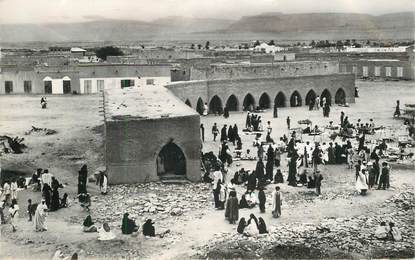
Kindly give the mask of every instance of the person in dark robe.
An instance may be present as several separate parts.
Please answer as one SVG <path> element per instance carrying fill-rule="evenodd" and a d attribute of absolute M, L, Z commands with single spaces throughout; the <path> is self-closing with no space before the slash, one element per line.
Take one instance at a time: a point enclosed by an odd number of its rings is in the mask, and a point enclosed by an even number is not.
<path fill-rule="evenodd" d="M 221 136 L 220 138 L 221 142 L 226 141 L 227 141 L 228 137 L 227 136 L 227 126 L 226 124 L 222 127 L 221 132 Z"/>
<path fill-rule="evenodd" d="M 245 208 L 249 208 L 249 207 L 248 203 L 246 199 L 246 195 L 244 193 L 241 197 L 240 201 L 239 202 L 239 207 L 240 209 Z"/>
<path fill-rule="evenodd" d="M 396 106 L 395 111 L 393 117 L 400 117 L 401 113 L 400 112 L 400 102 L 398 99 L 396 102 Z"/>
<path fill-rule="evenodd" d="M 273 118 L 278 118 L 278 109 L 277 105 L 274 105 L 273 116 Z"/>
<path fill-rule="evenodd" d="M 333 145 L 334 144 L 330 142 L 329 145 L 328 149 L 327 147 L 328 159 L 328 164 L 335 164 L 336 159 L 334 150 Z"/>
<path fill-rule="evenodd" d="M 264 234 L 268 233 L 268 232 L 264 219 L 261 217 L 259 217 L 258 220 L 258 226 L 259 234 Z"/>
<path fill-rule="evenodd" d="M 319 148 L 318 144 L 316 144 L 314 149 L 312 153 L 312 162 L 314 170 L 314 172 L 316 172 L 318 167 L 318 165 L 322 163 L 321 152 L 320 148 Z"/>
<path fill-rule="evenodd" d="M 273 180 L 273 176 L 274 162 L 274 151 L 271 145 L 270 145 L 267 151 L 267 155 L 266 172 L 266 178 L 271 181 Z"/>
<path fill-rule="evenodd" d="M 229 197 L 227 201 L 225 213 L 225 218 L 228 219 L 229 223 L 232 224 L 236 223 L 237 220 L 238 222 L 239 216 L 239 208 L 237 196 L 236 191 L 233 190 L 229 192 Z"/>
<path fill-rule="evenodd" d="M 142 229 L 143 235 L 146 236 L 155 237 L 155 229 L 154 224 L 155 224 L 151 219 L 147 219 L 145 223 L 143 224 Z"/>
<path fill-rule="evenodd" d="M 265 213 L 265 209 L 266 197 L 264 190 L 264 188 L 262 187 L 260 187 L 260 190 L 258 194 L 259 206 L 260 211 L 261 213 Z"/>
<path fill-rule="evenodd" d="M 203 143 L 205 140 L 205 129 L 203 124 L 201 124 L 200 127 L 201 135 L 201 139 Z"/>
<path fill-rule="evenodd" d="M 307 183 L 307 169 L 303 169 L 303 170 L 300 175 L 299 178 L 299 182 L 304 185 L 308 184 Z"/>
<path fill-rule="evenodd" d="M 264 169 L 265 168 L 264 165 L 263 161 L 260 158 L 256 165 L 256 171 L 255 169 L 256 175 L 256 177 L 259 179 L 263 179 L 265 178 Z"/>
<path fill-rule="evenodd" d="M 85 193 L 87 193 L 87 188 L 86 188 L 88 173 L 87 166 L 85 163 L 81 168 L 79 172 L 78 179 L 78 194 Z"/>
<path fill-rule="evenodd" d="M 315 184 L 317 195 L 321 195 L 321 183 L 323 179 L 323 178 L 320 172 L 317 172 L 315 175 Z"/>
<path fill-rule="evenodd" d="M 382 164 L 381 175 L 380 173 L 378 188 L 376 189 L 382 189 L 384 190 L 389 188 L 390 186 L 390 179 L 389 181 L 390 175 L 390 169 L 388 166 L 387 162 L 383 162 Z"/>
<path fill-rule="evenodd" d="M 291 122 L 289 115 L 286 120 L 288 129 L 290 129 L 290 120 Z"/>
<path fill-rule="evenodd" d="M 138 231 L 138 227 L 135 222 L 135 221 L 129 218 L 129 213 L 125 213 L 122 220 L 122 227 L 121 225 L 122 234 L 131 234 Z"/>
<path fill-rule="evenodd" d="M 329 117 L 330 113 L 330 106 L 328 102 L 326 104 L 326 117 Z"/>
<path fill-rule="evenodd" d="M 288 185 L 296 187 L 297 185 L 296 175 L 297 173 L 297 161 L 299 157 L 296 151 L 294 151 L 289 162 L 289 171 L 288 180 Z"/>
<path fill-rule="evenodd" d="M 341 150 L 342 150 L 339 144 L 337 143 L 335 143 L 334 151 L 335 155 L 335 163 L 337 164 L 341 164 L 342 160 L 341 154 Z"/>
<path fill-rule="evenodd" d="M 341 111 L 340 122 L 340 126 L 343 127 L 344 127 L 344 119 L 345 115 L 343 111 Z"/>
<path fill-rule="evenodd" d="M 255 190 L 257 182 L 257 178 L 256 171 L 253 171 L 248 177 L 247 189 L 250 190 Z"/>
<path fill-rule="evenodd" d="M 66 193 L 65 192 L 61 200 L 60 201 L 60 208 L 64 208 L 68 207 L 68 201 L 67 197 L 68 199 L 68 194 Z"/>
<path fill-rule="evenodd" d="M 277 218 L 281 216 L 281 210 L 282 200 L 281 196 L 280 187 L 276 185 L 275 190 L 272 195 L 273 200 L 272 203 L 272 216 L 275 218 Z"/>
<path fill-rule="evenodd" d="M 359 137 L 359 141 L 358 152 L 360 152 L 363 148 L 364 150 L 365 142 L 365 135 L 364 133 Z"/>
<path fill-rule="evenodd" d="M 51 204 L 50 211 L 55 211 L 59 209 L 60 207 L 60 200 L 59 193 L 57 188 L 56 188 L 54 189 L 53 190 L 51 200 Z"/>
<path fill-rule="evenodd" d="M 42 191 L 42 196 L 45 200 L 45 203 L 49 210 L 51 207 L 51 201 L 52 191 L 50 187 L 46 182 L 43 186 Z"/>
<path fill-rule="evenodd" d="M 231 124 L 228 129 L 228 138 L 229 142 L 233 143 L 234 144 L 235 142 L 233 130 L 233 128 Z"/>
<path fill-rule="evenodd" d="M 223 113 L 224 118 L 228 118 L 229 116 L 229 109 L 226 105 L 224 109 L 224 115 Z"/>
<path fill-rule="evenodd" d="M 282 154 L 280 150 L 280 148 L 276 148 L 274 152 L 274 157 L 275 167 L 280 167 L 281 158 L 281 154 Z"/>
<path fill-rule="evenodd" d="M 238 150 L 242 150 L 242 142 L 240 137 L 238 135 L 236 145 L 237 146 L 236 149 Z"/>
<path fill-rule="evenodd" d="M 307 168 L 309 167 L 308 162 L 308 155 L 307 146 L 304 147 L 303 160 L 303 166 Z"/>
<path fill-rule="evenodd" d="M 274 179 L 274 183 L 276 184 L 279 183 L 283 183 L 284 181 L 282 173 L 280 169 L 277 169 Z"/>
<path fill-rule="evenodd" d="M 83 223 L 83 232 L 96 232 L 98 231 L 92 220 L 92 218 L 89 214 L 85 219 Z"/>
<path fill-rule="evenodd" d="M 372 167 L 374 171 L 375 177 L 374 176 L 375 180 L 375 183 L 377 186 L 378 182 L 378 181 L 380 173 L 380 169 L 379 160 L 375 160 L 373 163 L 373 167 Z"/>
<path fill-rule="evenodd" d="M 214 123 L 214 125 L 212 127 L 213 141 L 216 141 L 216 138 L 219 132 L 218 128 L 216 123 Z"/>
<path fill-rule="evenodd" d="M 311 176 L 308 176 L 307 188 L 314 188 L 316 187 L 315 182 L 315 178 Z"/>
<path fill-rule="evenodd" d="M 274 143 L 274 140 L 271 138 L 270 133 L 267 133 L 266 138 L 266 142 L 269 143 Z"/>
<path fill-rule="evenodd" d="M 233 131 L 235 139 L 236 141 L 239 137 L 239 134 L 237 125 L 235 124 L 234 123 L 233 130 Z"/>
<path fill-rule="evenodd" d="M 252 117 L 249 111 L 247 114 L 246 121 L 246 123 L 245 128 L 247 129 L 251 128 L 251 121 Z"/>
<path fill-rule="evenodd" d="M 238 224 L 237 231 L 239 234 L 243 234 L 246 226 L 247 224 L 245 218 L 241 218 Z"/>

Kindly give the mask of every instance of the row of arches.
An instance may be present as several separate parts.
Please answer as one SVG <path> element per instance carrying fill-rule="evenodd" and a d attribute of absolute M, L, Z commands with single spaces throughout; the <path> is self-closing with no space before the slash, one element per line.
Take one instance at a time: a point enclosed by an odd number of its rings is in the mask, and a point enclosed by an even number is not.
<path fill-rule="evenodd" d="M 209 113 L 221 113 L 226 106 L 231 111 L 238 111 L 240 106 L 239 101 L 236 95 L 232 94 L 227 98 L 225 105 L 219 95 L 214 95 L 211 99 L 208 105 Z M 260 97 L 257 104 L 252 94 L 248 93 L 243 100 L 242 107 L 244 111 L 257 108 L 264 109 L 268 109 L 272 107 L 270 96 L 265 91 Z M 274 106 L 281 107 L 295 107 L 303 105 L 303 99 L 298 91 L 294 91 L 288 100 L 283 92 L 279 92 L 274 99 Z M 346 93 L 341 87 L 335 92 L 334 102 L 337 104 L 344 104 L 346 100 Z M 316 100 L 317 95 L 314 90 L 310 90 L 306 95 L 304 101 L 305 105 L 308 105 Z M 322 103 L 324 97 L 329 105 L 332 105 L 332 96 L 329 90 L 325 89 L 320 95 L 320 103 Z M 197 99 L 196 110 L 199 114 L 203 114 L 205 104 L 201 97 Z M 186 99 L 185 103 L 189 106 L 192 107 L 190 100 Z"/>

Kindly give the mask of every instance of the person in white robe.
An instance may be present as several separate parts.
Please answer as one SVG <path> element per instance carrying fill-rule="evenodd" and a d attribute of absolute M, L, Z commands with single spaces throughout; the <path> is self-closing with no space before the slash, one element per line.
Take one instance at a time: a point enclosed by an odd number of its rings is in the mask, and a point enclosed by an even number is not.
<path fill-rule="evenodd" d="M 103 241 L 112 240 L 116 238 L 115 234 L 112 232 L 108 224 L 106 223 L 104 223 L 101 228 L 98 229 L 98 240 Z"/>
<path fill-rule="evenodd" d="M 206 116 L 208 115 L 208 108 L 207 103 L 205 103 L 203 109 L 203 115 Z"/>
<path fill-rule="evenodd" d="M 36 209 L 34 218 L 35 230 L 37 232 L 47 231 L 46 220 L 47 215 L 46 211 L 48 209 L 44 199 L 42 202 L 38 205 Z"/>
<path fill-rule="evenodd" d="M 10 185 L 11 197 L 12 201 L 14 199 L 17 199 L 17 192 L 18 188 L 17 181 L 14 179 L 11 183 Z"/>
<path fill-rule="evenodd" d="M 17 225 L 16 224 L 16 219 L 18 218 L 19 212 L 19 207 L 15 198 L 14 200 L 13 198 L 12 203 L 9 209 L 10 219 L 10 223 L 12 227 L 13 232 L 17 231 L 16 230 Z"/>
<path fill-rule="evenodd" d="M 107 193 L 108 184 L 108 180 L 107 176 L 103 173 L 101 173 L 100 180 L 100 190 L 102 195 L 106 195 Z"/>
<path fill-rule="evenodd" d="M 367 179 L 366 170 L 364 169 L 359 172 L 359 175 L 356 181 L 356 185 L 355 186 L 357 191 L 362 195 L 366 195 L 366 193 L 368 189 Z"/>
<path fill-rule="evenodd" d="M 272 209 L 272 214 L 274 218 L 277 218 L 281 216 L 282 194 L 281 196 L 280 187 L 276 185 L 275 190 L 272 194 L 272 199 L 273 197 L 272 204 L 273 202 Z"/>

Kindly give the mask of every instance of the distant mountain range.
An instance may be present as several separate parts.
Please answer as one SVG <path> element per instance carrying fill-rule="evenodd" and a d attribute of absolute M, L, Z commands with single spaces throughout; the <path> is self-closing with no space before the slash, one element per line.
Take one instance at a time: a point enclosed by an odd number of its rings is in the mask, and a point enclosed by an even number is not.
<path fill-rule="evenodd" d="M 128 20 L 112 20 L 106 19 L 80 23 L 28 24 L 6 24 L 0 25 L 0 42 L 49 41 L 124 41 L 142 40 L 147 37 L 164 38 L 174 38 L 175 34 L 186 35 L 190 40 L 194 34 L 202 35 L 222 34 L 224 38 L 233 34 L 248 34 L 262 33 L 274 35 L 278 37 L 289 37 L 300 40 L 327 36 L 323 39 L 342 39 L 346 37 L 358 39 L 366 38 L 373 39 L 413 39 L 415 28 L 415 12 L 403 12 L 376 16 L 365 14 L 339 13 L 308 13 L 298 14 L 266 13 L 254 16 L 246 16 L 236 21 L 221 19 L 169 17 L 147 22 Z"/>

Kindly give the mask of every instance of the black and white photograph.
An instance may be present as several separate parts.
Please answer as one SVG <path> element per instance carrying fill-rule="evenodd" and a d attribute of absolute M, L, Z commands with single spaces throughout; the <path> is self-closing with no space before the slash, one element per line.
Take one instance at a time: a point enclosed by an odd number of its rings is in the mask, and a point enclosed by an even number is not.
<path fill-rule="evenodd" d="M 0 0 L 0 259 L 14 260 L 161 259 L 415 259 L 415 2 L 411 0 L 207 0 Z"/>

